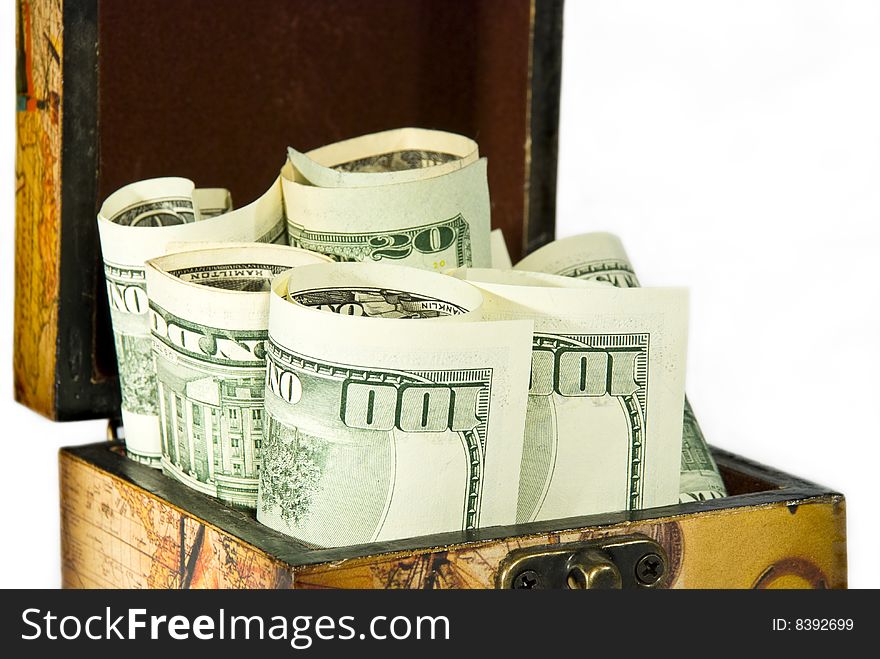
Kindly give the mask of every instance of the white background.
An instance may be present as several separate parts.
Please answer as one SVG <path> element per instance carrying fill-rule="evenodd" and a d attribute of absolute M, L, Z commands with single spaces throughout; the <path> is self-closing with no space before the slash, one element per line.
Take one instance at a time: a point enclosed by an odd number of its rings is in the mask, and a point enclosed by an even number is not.
<path fill-rule="evenodd" d="M 880 587 L 874 548 L 880 544 L 876 494 L 880 462 L 877 397 L 880 391 L 880 317 L 877 288 L 880 234 L 880 3 L 841 0 L 635 1 L 569 0 L 566 9 L 559 182 L 559 235 L 606 229 L 621 234 L 643 285 L 685 285 L 691 287 L 691 327 L 687 390 L 706 434 L 714 444 L 835 488 L 847 495 L 850 584 L 855 587 Z M 13 294 L 14 4 L 0 4 L 4 102 L 0 104 L 2 207 L 2 315 L 0 399 L 4 464 L 0 485 L 3 519 L 0 534 L 0 586 L 51 587 L 59 585 L 58 506 L 56 451 L 59 446 L 103 439 L 103 422 L 54 425 L 12 402 L 11 354 Z"/>

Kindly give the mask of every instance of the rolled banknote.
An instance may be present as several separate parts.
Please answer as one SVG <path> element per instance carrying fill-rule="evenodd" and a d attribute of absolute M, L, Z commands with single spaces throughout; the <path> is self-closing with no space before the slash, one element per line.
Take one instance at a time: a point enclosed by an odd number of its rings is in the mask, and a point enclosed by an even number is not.
<path fill-rule="evenodd" d="M 536 250 L 519 261 L 514 267 L 517 270 L 540 272 L 586 280 L 608 283 L 618 287 L 638 287 L 639 283 L 621 242 L 617 235 L 601 232 L 594 232 L 556 240 Z"/>
<path fill-rule="evenodd" d="M 443 131 L 417 128 L 400 128 L 366 135 L 334 143 L 303 153 L 289 148 L 289 157 L 297 180 L 318 187 L 369 187 L 414 181 L 446 174 L 476 162 L 480 156 L 476 141 L 460 135 Z"/>
<path fill-rule="evenodd" d="M 311 546 L 340 546 L 515 522 L 533 323 L 529 321 L 483 322 L 481 315 L 482 296 L 475 287 L 447 276 L 407 268 L 366 263 L 338 263 L 300 267 L 274 280 L 270 309 L 263 459 L 256 519 Z"/>
<path fill-rule="evenodd" d="M 483 316 L 490 319 L 534 319 L 535 327 L 532 346 L 532 362 L 517 513 L 518 523 L 665 505 L 678 501 L 687 331 L 687 292 L 683 289 L 621 289 L 552 275 L 514 271 L 463 269 L 450 273 L 479 287 L 484 295 Z"/>
<path fill-rule="evenodd" d="M 276 181 L 263 196 L 248 206 L 205 219 L 198 206 L 199 195 L 191 181 L 181 178 L 160 178 L 142 181 L 125 186 L 108 197 L 97 216 L 122 396 L 122 411 L 127 455 L 135 459 L 159 468 L 161 455 L 160 432 L 148 313 L 144 265 L 147 260 L 164 254 L 168 243 L 210 241 L 241 241 L 286 242 L 285 226 L 280 179 Z"/>
<path fill-rule="evenodd" d="M 488 267 L 490 263 L 490 207 L 485 158 L 478 158 L 477 146 L 472 140 L 447 133 L 414 129 L 400 129 L 345 141 L 304 154 L 290 148 L 288 164 L 281 170 L 290 244 L 327 255 L 339 261 L 363 261 L 398 264 L 437 271 L 464 266 Z"/>
<path fill-rule="evenodd" d="M 611 234 L 598 232 L 579 235 L 555 241 L 537 250 L 515 265 L 516 270 L 533 270 L 577 278 L 582 280 L 604 282 L 620 287 L 639 287 L 639 282 L 619 238 Z M 688 400 L 685 397 L 681 461 L 680 503 L 723 497 L 727 495 L 725 486 Z"/>
<path fill-rule="evenodd" d="M 684 409 L 681 467 L 680 503 L 708 500 L 727 496 L 726 489 L 716 464 L 689 402 L 686 397 Z"/>
<path fill-rule="evenodd" d="M 231 243 L 227 246 L 171 254 L 146 261 L 146 275 L 153 354 L 155 358 L 163 472 L 193 488 L 232 504 L 252 509 L 256 508 L 258 478 L 261 462 L 264 386 L 266 375 L 266 349 L 270 281 L 277 275 L 295 266 L 330 261 L 326 257 L 287 246 L 252 243 Z"/>

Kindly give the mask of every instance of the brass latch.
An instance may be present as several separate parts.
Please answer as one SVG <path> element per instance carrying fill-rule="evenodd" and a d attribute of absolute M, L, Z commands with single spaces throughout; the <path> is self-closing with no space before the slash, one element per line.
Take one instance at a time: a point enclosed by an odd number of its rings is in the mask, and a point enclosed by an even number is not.
<path fill-rule="evenodd" d="M 668 558 L 665 551 L 657 542 L 643 535 L 629 535 L 556 545 L 548 545 L 524 548 L 512 551 L 501 563 L 497 578 L 497 587 L 504 589 L 577 589 L 661 588 L 666 584 Z"/>

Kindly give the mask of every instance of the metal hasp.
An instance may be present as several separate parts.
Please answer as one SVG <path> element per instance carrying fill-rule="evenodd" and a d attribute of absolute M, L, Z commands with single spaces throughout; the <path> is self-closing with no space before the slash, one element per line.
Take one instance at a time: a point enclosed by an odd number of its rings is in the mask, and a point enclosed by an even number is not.
<path fill-rule="evenodd" d="M 585 589 L 662 588 L 666 583 L 668 558 L 665 551 L 657 542 L 643 535 L 627 535 L 559 545 L 548 545 L 524 548 L 511 552 L 500 564 L 495 586 L 502 589 Z"/>

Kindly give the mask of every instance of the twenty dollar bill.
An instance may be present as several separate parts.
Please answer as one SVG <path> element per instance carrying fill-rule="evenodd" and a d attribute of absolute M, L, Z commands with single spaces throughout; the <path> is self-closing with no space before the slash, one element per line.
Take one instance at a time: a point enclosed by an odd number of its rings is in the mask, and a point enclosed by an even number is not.
<path fill-rule="evenodd" d="M 490 210 L 486 160 L 478 158 L 477 143 L 458 135 L 437 131 L 406 128 L 361 137 L 334 144 L 306 153 L 289 149 L 289 162 L 282 172 L 290 244 L 327 255 L 339 261 L 362 261 L 397 264 L 438 271 L 453 267 L 490 265 Z"/>

